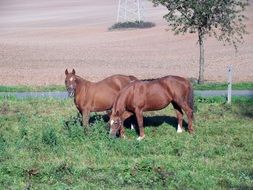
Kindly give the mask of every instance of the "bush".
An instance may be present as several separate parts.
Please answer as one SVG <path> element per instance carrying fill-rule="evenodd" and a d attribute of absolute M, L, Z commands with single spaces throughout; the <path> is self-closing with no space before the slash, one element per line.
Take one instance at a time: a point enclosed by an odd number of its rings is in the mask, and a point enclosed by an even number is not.
<path fill-rule="evenodd" d="M 129 22 L 120 22 L 115 24 L 109 28 L 109 30 L 122 29 L 134 28 L 138 29 L 137 28 L 141 29 L 146 28 L 150 28 L 155 26 L 155 24 L 151 22 L 137 21 L 132 22 L 128 21 Z"/>

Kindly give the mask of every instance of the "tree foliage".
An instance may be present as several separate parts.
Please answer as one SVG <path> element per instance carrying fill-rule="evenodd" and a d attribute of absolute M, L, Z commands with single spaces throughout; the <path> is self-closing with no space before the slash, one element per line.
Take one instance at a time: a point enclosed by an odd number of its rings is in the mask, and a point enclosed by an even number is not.
<path fill-rule="evenodd" d="M 205 36 L 213 36 L 217 39 L 225 44 L 233 45 L 237 51 L 237 44 L 243 42 L 243 35 L 247 33 L 246 30 L 246 26 L 243 22 L 247 19 L 243 13 L 246 8 L 249 4 L 248 0 L 152 0 L 155 6 L 160 4 L 166 7 L 169 12 L 164 17 L 167 21 L 171 27 L 175 34 L 186 33 L 198 33 L 198 40 L 200 49 L 199 70 L 199 83 L 204 83 L 204 40 Z"/>
<path fill-rule="evenodd" d="M 248 0 L 153 0 L 153 3 L 156 5 L 160 4 L 164 6 L 168 9 L 169 13 L 164 16 L 164 17 L 168 22 L 175 34 L 190 32 L 191 33 L 200 32 L 204 35 L 208 34 L 208 35 L 216 37 L 220 41 L 231 44 L 236 48 L 238 43 L 243 42 L 243 35 L 247 33 L 245 29 L 246 27 L 243 21 L 248 18 L 244 16 L 243 12 L 248 4 Z"/>

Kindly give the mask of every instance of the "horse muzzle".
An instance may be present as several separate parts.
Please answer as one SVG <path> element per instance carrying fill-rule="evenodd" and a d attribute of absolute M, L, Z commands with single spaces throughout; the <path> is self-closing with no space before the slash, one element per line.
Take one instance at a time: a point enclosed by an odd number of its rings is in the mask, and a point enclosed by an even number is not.
<path fill-rule="evenodd" d="M 117 133 L 116 134 L 116 130 L 114 130 L 111 128 L 110 127 L 110 132 L 109 133 L 110 137 L 115 138 Z"/>
<path fill-rule="evenodd" d="M 74 97 L 75 92 L 73 88 L 68 88 L 67 90 L 69 98 L 70 97 Z"/>

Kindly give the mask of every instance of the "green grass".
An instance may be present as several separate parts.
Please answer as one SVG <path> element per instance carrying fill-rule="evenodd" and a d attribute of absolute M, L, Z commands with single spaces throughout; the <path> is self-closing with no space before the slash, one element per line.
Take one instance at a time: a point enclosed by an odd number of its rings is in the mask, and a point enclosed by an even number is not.
<path fill-rule="evenodd" d="M 196 98 L 195 117 L 195 134 L 191 135 L 186 132 L 176 134 L 177 121 L 174 112 L 170 106 L 164 110 L 146 113 L 145 122 L 145 130 L 146 138 L 138 143 L 136 132 L 126 128 L 126 139 L 113 139 L 109 137 L 107 124 L 103 121 L 100 115 L 93 114 L 93 122 L 90 129 L 84 131 L 81 125 L 81 119 L 77 116 L 77 112 L 72 99 L 65 100 L 45 99 L 32 99 L 20 100 L 13 98 L 0 98 L 0 189 L 23 189 L 27 188 L 36 189 L 202 189 L 253 189 L 253 183 L 253 99 L 243 98 L 234 98 L 231 106 L 227 105 L 223 97 L 214 98 Z"/>
<path fill-rule="evenodd" d="M 194 89 L 197 90 L 226 90 L 228 88 L 228 84 L 226 83 L 213 83 L 197 84 L 195 82 L 194 87 Z M 232 84 L 232 89 L 237 90 L 253 90 L 253 82 L 243 82 L 241 83 L 236 83 Z"/>
<path fill-rule="evenodd" d="M 23 85 L 19 86 L 6 86 L 0 85 L 0 92 L 42 92 L 59 91 L 66 91 L 66 89 L 64 85 L 56 85 L 40 86 L 27 86 Z"/>
<path fill-rule="evenodd" d="M 40 92 L 59 91 L 66 91 L 66 89 L 64 85 L 58 85 L 40 86 L 6 86 L 0 85 L 0 92 Z M 225 83 L 212 83 L 198 84 L 194 83 L 194 89 L 197 90 L 226 90 L 227 88 L 227 84 Z M 232 85 L 232 89 L 237 90 L 253 90 L 253 82 L 243 82 L 241 83 L 236 83 Z"/>

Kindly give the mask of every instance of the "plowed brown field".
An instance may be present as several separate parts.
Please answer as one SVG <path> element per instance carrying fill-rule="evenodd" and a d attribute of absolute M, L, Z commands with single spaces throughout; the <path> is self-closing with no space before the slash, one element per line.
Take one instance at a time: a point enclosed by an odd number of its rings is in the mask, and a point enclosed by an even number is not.
<path fill-rule="evenodd" d="M 165 20 L 161 17 L 167 12 L 162 7 L 154 8 L 150 2 L 144 2 L 146 20 L 156 22 L 156 27 L 149 29 L 114 31 L 108 31 L 108 27 L 115 23 L 117 11 L 117 0 L 77 0 L 73 1 L 63 0 L 45 0 L 41 1 L 29 0 L 1 0 L 0 5 L 0 85 L 37 85 L 64 84 L 64 69 L 75 67 L 77 74 L 89 80 L 96 81 L 117 73 L 134 75 L 140 78 L 154 78 L 170 74 L 198 78 L 198 59 L 199 53 L 196 34 L 191 34 L 174 36 L 171 31 L 167 31 L 168 27 Z M 205 78 L 209 81 L 227 81 L 227 68 L 228 64 L 233 64 L 233 80 L 237 82 L 242 81 L 253 81 L 253 5 L 248 8 L 246 15 L 250 18 L 247 22 L 247 30 L 250 34 L 245 36 L 245 43 L 239 46 L 237 54 L 233 47 L 226 46 L 212 38 L 207 38 L 205 42 Z"/>

